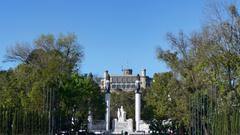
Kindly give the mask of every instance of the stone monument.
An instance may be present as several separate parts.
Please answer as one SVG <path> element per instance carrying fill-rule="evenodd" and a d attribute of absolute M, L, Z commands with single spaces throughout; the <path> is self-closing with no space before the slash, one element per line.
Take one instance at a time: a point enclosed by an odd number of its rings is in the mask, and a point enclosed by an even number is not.
<path fill-rule="evenodd" d="M 121 108 L 118 108 L 117 115 L 118 118 L 113 120 L 112 123 L 112 132 L 113 130 L 112 134 L 119 134 L 129 132 L 127 133 L 132 133 L 133 131 L 133 120 L 131 119 L 126 119 L 126 110 L 125 112 L 122 105 Z"/>
<path fill-rule="evenodd" d="M 91 109 L 89 109 L 88 126 L 88 130 L 96 134 L 127 134 L 125 133 L 134 135 L 141 134 L 150 134 L 149 124 L 141 120 L 141 83 L 146 83 L 141 78 L 139 74 L 136 76 L 135 85 L 135 125 L 135 132 L 133 129 L 133 119 L 126 119 L 126 110 L 125 112 L 122 105 L 117 111 L 117 118 L 113 119 L 112 122 L 112 129 L 110 129 L 110 112 L 111 108 L 110 104 L 111 98 L 111 91 L 110 93 L 111 87 L 112 79 L 110 79 L 110 75 L 109 75 L 108 71 L 105 71 L 104 76 L 104 81 L 105 97 L 106 109 L 105 116 L 105 120 L 103 120 L 93 121 L 92 115 L 91 113 Z M 142 76 L 146 76 L 146 72 L 145 69 L 142 73 Z"/>

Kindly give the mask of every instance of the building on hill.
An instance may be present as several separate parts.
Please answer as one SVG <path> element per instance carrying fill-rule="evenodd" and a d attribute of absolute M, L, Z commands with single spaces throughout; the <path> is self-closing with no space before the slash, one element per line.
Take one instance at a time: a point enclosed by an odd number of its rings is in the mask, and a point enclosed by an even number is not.
<path fill-rule="evenodd" d="M 137 75 L 133 75 L 133 70 L 131 69 L 123 69 L 123 74 L 121 75 L 114 75 L 110 74 L 110 81 L 111 83 L 110 88 L 111 86 L 111 91 L 124 91 L 128 92 L 136 90 L 135 89 L 135 82 L 137 79 Z M 143 69 L 140 74 L 141 88 L 145 89 L 149 87 L 151 83 L 152 80 L 153 79 L 146 75 L 146 69 Z M 104 77 L 105 78 L 101 79 L 100 87 L 103 91 L 105 82 L 104 84 L 106 77 L 106 73 L 107 75 L 108 71 L 105 71 L 104 73 Z"/>

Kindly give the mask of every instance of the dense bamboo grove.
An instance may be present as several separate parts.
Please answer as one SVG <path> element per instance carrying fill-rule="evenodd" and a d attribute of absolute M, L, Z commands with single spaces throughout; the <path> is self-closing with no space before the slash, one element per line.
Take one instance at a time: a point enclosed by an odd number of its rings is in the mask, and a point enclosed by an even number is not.
<path fill-rule="evenodd" d="M 86 129 L 86 120 L 82 120 L 76 119 L 74 120 L 75 124 L 74 125 L 70 122 L 72 122 L 72 115 L 67 116 L 65 113 L 65 115 L 60 113 L 54 112 L 43 112 L 35 111 L 27 112 L 22 110 L 16 109 L 10 109 L 2 107 L 0 109 L 0 134 L 7 135 L 35 135 L 33 134 L 43 135 L 59 133 L 61 131 L 69 131 L 73 129 L 75 133 L 76 132 L 81 128 L 82 129 Z"/>
<path fill-rule="evenodd" d="M 204 135 L 208 132 L 212 135 L 236 135 L 240 134 L 240 112 L 237 110 L 233 111 L 230 115 L 226 112 L 229 111 L 224 109 L 224 110 L 219 108 L 217 104 L 214 105 L 214 103 L 210 101 L 207 95 L 202 94 L 198 94 L 197 96 L 192 99 L 191 106 L 191 120 L 190 118 L 191 125 L 189 130 L 189 134 L 194 135 Z M 208 130 L 208 131 L 204 131 L 204 130 Z"/>
<path fill-rule="evenodd" d="M 11 109 L 6 109 L 8 108 L 1 107 L 0 110 L 0 134 L 9 134 L 16 135 L 20 134 L 24 135 L 29 134 L 41 134 L 43 135 L 48 134 L 49 129 L 48 131 L 49 126 L 48 125 L 48 114 L 46 111 L 45 113 L 41 112 L 24 112 L 23 110 Z"/>

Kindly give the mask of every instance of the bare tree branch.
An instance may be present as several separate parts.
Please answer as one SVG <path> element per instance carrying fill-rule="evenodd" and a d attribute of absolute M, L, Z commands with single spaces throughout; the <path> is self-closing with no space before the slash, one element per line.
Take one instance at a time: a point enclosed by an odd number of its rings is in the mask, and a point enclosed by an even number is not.
<path fill-rule="evenodd" d="M 26 43 L 16 43 L 16 45 L 14 47 L 10 48 L 7 49 L 6 60 L 5 58 L 4 62 L 17 62 L 15 61 L 27 63 L 27 59 L 30 54 L 32 51 L 32 49 L 30 45 Z"/>

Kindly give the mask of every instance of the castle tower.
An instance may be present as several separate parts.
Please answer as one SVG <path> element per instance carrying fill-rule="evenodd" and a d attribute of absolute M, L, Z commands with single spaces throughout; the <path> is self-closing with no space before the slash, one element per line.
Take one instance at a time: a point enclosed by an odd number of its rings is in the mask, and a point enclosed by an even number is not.
<path fill-rule="evenodd" d="M 141 85 L 140 83 L 142 89 L 143 87 L 145 89 L 147 86 L 147 82 L 146 69 L 143 69 L 141 72 L 141 76 L 140 77 Z"/>

